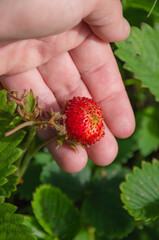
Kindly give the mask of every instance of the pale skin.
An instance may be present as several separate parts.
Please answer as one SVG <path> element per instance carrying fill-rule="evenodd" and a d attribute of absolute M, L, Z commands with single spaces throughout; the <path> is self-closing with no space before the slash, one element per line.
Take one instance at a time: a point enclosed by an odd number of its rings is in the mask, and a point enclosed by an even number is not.
<path fill-rule="evenodd" d="M 100 141 L 90 147 L 85 149 L 77 145 L 79 152 L 73 150 L 66 144 L 62 147 L 57 149 L 57 145 L 56 141 L 52 141 L 48 145 L 49 150 L 61 168 L 68 173 L 77 172 L 83 169 L 87 162 L 89 156 L 94 163 L 102 166 L 110 164 L 115 158 L 118 151 L 118 146 L 115 137 L 124 138 L 128 137 L 133 133 L 135 126 L 135 122 L 133 112 L 113 54 L 109 44 L 111 42 L 123 40 L 128 37 L 130 30 L 129 25 L 122 15 L 122 7 L 119 0 L 26 0 L 0 0 L 0 76 L 1 87 L 10 90 L 16 90 L 20 91 L 32 89 L 39 98 L 39 104 L 45 112 L 51 109 L 59 111 L 64 101 L 77 96 L 93 97 L 99 104 L 102 107 L 106 126 L 105 135 Z M 42 139 L 47 139 L 51 134 L 50 130 L 38 133 Z"/>

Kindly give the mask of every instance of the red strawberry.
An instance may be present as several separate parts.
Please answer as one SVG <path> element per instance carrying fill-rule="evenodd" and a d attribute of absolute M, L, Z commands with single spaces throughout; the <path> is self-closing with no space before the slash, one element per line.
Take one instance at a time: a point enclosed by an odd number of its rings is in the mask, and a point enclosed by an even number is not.
<path fill-rule="evenodd" d="M 65 121 L 67 132 L 68 137 L 69 139 L 80 143 L 85 146 L 90 145 L 96 142 L 97 141 L 99 141 L 104 134 L 104 128 L 103 121 L 102 110 L 96 102 L 92 99 L 91 99 L 84 97 L 74 97 L 73 99 L 68 101 L 66 104 L 65 108 L 64 113 L 66 117 Z"/>

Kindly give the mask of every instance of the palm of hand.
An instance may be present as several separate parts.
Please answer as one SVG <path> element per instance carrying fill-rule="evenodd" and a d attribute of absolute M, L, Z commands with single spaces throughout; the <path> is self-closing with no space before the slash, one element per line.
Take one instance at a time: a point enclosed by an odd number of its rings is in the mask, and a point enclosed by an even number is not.
<path fill-rule="evenodd" d="M 85 165 L 87 161 L 87 153 L 96 164 L 103 165 L 110 163 L 115 157 L 117 153 L 117 144 L 114 136 L 121 137 L 127 137 L 133 132 L 134 126 L 134 119 L 126 93 L 113 55 L 109 45 L 98 39 L 90 30 L 85 23 L 81 23 L 71 30 L 58 35 L 43 38 L 15 41 L 1 44 L 0 51 L 1 66 L 0 73 L 2 86 L 9 90 L 17 90 L 22 91 L 25 89 L 34 91 L 35 95 L 39 96 L 39 102 L 42 108 L 47 111 L 51 108 L 58 112 L 61 106 L 64 101 L 75 96 L 83 96 L 92 97 L 99 103 L 103 110 L 106 124 L 106 133 L 104 138 L 99 142 L 87 149 L 84 149 L 79 146 L 79 153 L 72 151 L 67 145 L 57 150 L 56 147 L 56 142 L 51 142 L 48 146 L 49 150 L 54 156 L 58 163 L 65 171 L 74 172 L 81 170 Z M 49 134 L 48 130 L 40 133 L 42 139 L 48 138 Z"/>

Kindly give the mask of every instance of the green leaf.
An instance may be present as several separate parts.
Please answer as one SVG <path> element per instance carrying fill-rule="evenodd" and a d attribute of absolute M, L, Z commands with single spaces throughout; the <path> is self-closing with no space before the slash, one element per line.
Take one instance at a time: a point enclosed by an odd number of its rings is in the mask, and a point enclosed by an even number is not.
<path fill-rule="evenodd" d="M 59 239 L 55 237 L 55 238 L 49 235 L 45 232 L 44 231 L 43 229 L 38 222 L 35 217 L 27 216 L 25 216 L 24 223 L 27 226 L 31 229 L 32 229 L 32 231 L 37 238 L 37 239 L 42 240 L 59 240 Z"/>
<path fill-rule="evenodd" d="M 129 7 L 133 7 L 146 10 L 146 11 L 150 12 L 154 4 L 155 0 L 125 0 L 127 1 L 123 0 L 122 0 L 123 6 L 124 8 Z M 154 5 L 153 11 L 152 13 L 158 16 L 159 16 L 159 1 L 157 1 L 155 7 Z"/>
<path fill-rule="evenodd" d="M 0 136 L 0 153 L 5 152 L 9 152 L 7 151 L 15 148 L 20 144 L 23 139 L 25 135 L 25 132 L 20 130 L 21 131 L 18 131 L 15 133 L 9 136 L 5 137 L 4 135 L 2 136 Z M 0 122 L 1 124 L 1 120 Z"/>
<path fill-rule="evenodd" d="M 88 231 L 84 230 L 81 230 L 75 238 L 74 240 L 91 240 L 89 236 L 89 235 Z"/>
<path fill-rule="evenodd" d="M 130 86 L 135 84 L 136 85 L 140 87 L 141 83 L 138 79 L 130 78 L 131 79 L 126 79 L 124 82 L 125 87 L 126 86 Z"/>
<path fill-rule="evenodd" d="M 31 228 L 34 233 L 35 236 L 39 239 L 45 239 L 47 235 L 47 234 L 39 224 L 36 219 L 36 218 L 30 216 L 26 216 L 24 220 L 24 224 L 29 227 Z"/>
<path fill-rule="evenodd" d="M 58 237 L 61 240 L 71 240 L 76 235 L 79 230 L 80 226 L 80 219 L 78 213 L 76 209 L 68 199 L 60 190 L 49 185 L 41 185 L 36 191 L 34 195 L 32 205 L 35 216 L 40 224 L 45 230 L 49 234 L 54 237 Z"/>
<path fill-rule="evenodd" d="M 11 122 L 10 121 L 10 126 L 13 125 L 20 123 L 20 121 L 23 119 L 19 116 L 15 116 Z"/>
<path fill-rule="evenodd" d="M 2 204 L 4 202 L 5 198 L 4 196 L 0 196 L 0 204 Z"/>
<path fill-rule="evenodd" d="M 119 151 L 118 150 L 118 154 L 115 160 L 115 162 L 120 163 L 125 163 L 129 160 L 128 159 L 132 157 L 134 153 L 137 148 L 136 138 L 135 140 L 134 135 L 132 135 L 132 136 L 126 139 L 117 139 Z"/>
<path fill-rule="evenodd" d="M 21 142 L 25 136 L 25 132 L 24 131 L 20 131 L 15 133 L 14 134 L 7 137 L 6 138 L 4 134 L 11 129 L 15 127 L 14 124 L 12 127 L 9 125 L 13 118 L 14 118 L 13 114 L 15 109 L 15 104 L 11 105 L 7 103 L 7 99 L 6 92 L 7 91 L 4 90 L 0 91 L 0 195 L 4 195 L 0 197 L 1 204 L 4 200 L 4 196 L 10 196 L 11 192 L 15 191 L 17 182 L 17 177 L 13 176 L 9 176 L 12 174 L 16 171 L 16 167 L 12 164 L 21 156 L 22 152 L 22 151 L 18 146 Z"/>
<path fill-rule="evenodd" d="M 10 196 L 11 192 L 14 191 L 15 191 L 15 187 L 17 183 L 17 181 L 16 177 L 9 177 L 9 175 L 10 175 L 16 171 L 16 167 L 13 165 L 11 164 L 13 163 L 19 158 L 23 151 L 17 148 L 11 149 L 8 146 L 7 152 L 1 152 L 0 157 L 0 180 L 1 184 L 3 182 L 0 187 L 0 194 L 4 195 L 5 196 Z"/>
<path fill-rule="evenodd" d="M 144 162 L 142 164 L 142 168 L 135 167 L 132 174 L 128 175 L 126 178 L 126 182 L 121 183 L 122 199 L 125 209 L 127 209 L 130 215 L 131 215 L 137 220 L 145 220 L 157 218 L 159 215 L 159 161 L 154 159 L 152 163 Z"/>
<path fill-rule="evenodd" d="M 91 176 L 91 172 L 89 168 L 86 166 L 81 172 L 72 174 L 67 173 L 61 170 L 59 166 L 58 166 L 56 162 L 51 162 L 44 167 L 41 174 L 41 182 L 43 183 L 50 184 L 61 189 L 61 191 L 65 193 L 67 196 L 73 200 L 78 200 L 82 198 L 84 194 L 84 192 L 86 188 Z"/>
<path fill-rule="evenodd" d="M 159 145 L 159 123 L 158 125 L 159 119 L 159 108 L 157 107 L 149 107 L 145 109 L 141 111 L 141 110 L 137 113 L 136 118 L 137 126 L 135 134 L 136 142 L 137 140 L 138 147 L 140 151 L 143 156 L 147 156 L 158 149 Z"/>
<path fill-rule="evenodd" d="M 6 111 L 0 109 L 0 137 L 3 136 L 4 136 L 4 135 L 7 131 L 11 130 L 11 129 L 10 125 L 9 125 L 12 120 L 13 116 L 7 112 L 4 112 Z"/>
<path fill-rule="evenodd" d="M 48 235 L 43 239 L 41 240 L 60 240 L 56 237 L 54 238 Z"/>
<path fill-rule="evenodd" d="M 139 28 L 133 27 L 130 35 L 128 39 L 122 42 L 116 43 L 118 49 L 115 53 L 119 58 L 125 62 L 125 63 L 124 67 L 128 70 L 134 73 L 137 79 L 141 80 L 144 86 L 148 88 L 156 98 L 158 101 L 159 99 L 159 67 L 158 69 L 159 61 L 159 43 L 158 45 L 159 39 L 159 30 L 157 27 L 154 29 L 150 27 L 151 26 L 145 24 L 141 29 L 141 31 Z"/>
<path fill-rule="evenodd" d="M 35 99 L 32 89 L 28 95 L 27 94 L 26 100 L 27 102 L 26 106 L 28 110 L 30 113 L 34 110 L 35 106 Z"/>
<path fill-rule="evenodd" d="M 22 150 L 17 148 L 18 149 L 12 149 L 12 151 L 4 152 L 1 153 L 0 160 L 0 175 L 4 173 L 3 172 L 9 165 L 13 163 L 19 158 L 22 153 Z"/>
<path fill-rule="evenodd" d="M 36 239 L 32 234 L 31 230 L 23 224 L 23 216 L 14 213 L 16 209 L 16 207 L 12 205 L 7 203 L 3 203 L 5 198 L 5 196 L 9 197 L 12 191 L 16 191 L 17 178 L 19 177 L 10 174 L 15 172 L 17 167 L 12 164 L 22 155 L 22 150 L 18 146 L 23 139 L 25 134 L 23 130 L 15 133 L 11 136 L 5 137 L 5 133 L 15 127 L 12 121 L 14 117 L 14 112 L 16 107 L 16 103 L 10 104 L 7 103 L 7 99 L 6 90 L 2 90 L 0 93 L 0 196 L 0 212 L 0 240 L 34 240 Z M 12 122 L 13 126 L 10 126 L 10 122 Z"/>
<path fill-rule="evenodd" d="M 23 224 L 24 218 L 22 215 L 14 214 L 16 207 L 12 205 L 7 203 L 2 203 L 4 204 L 0 204 L 0 239 L 3 240 L 33 240 L 37 239 L 32 235 L 32 230 Z"/>
<path fill-rule="evenodd" d="M 0 110 L 4 110 L 4 111 L 9 113 L 12 114 L 13 114 L 16 108 L 16 104 L 15 102 L 11 102 L 11 104 L 8 104 L 7 101 L 7 91 L 5 90 L 1 90 L 0 93 Z"/>
<path fill-rule="evenodd" d="M 10 175 L 7 179 L 7 181 L 4 185 L 0 187 L 0 195 L 2 195 L 6 197 L 10 197 L 10 196 L 12 192 L 17 190 L 16 187 L 16 186 L 18 182 L 18 176 Z"/>
<path fill-rule="evenodd" d="M 121 238 L 128 235 L 134 228 L 134 224 L 133 220 L 122 207 L 122 203 L 120 199 L 120 194 L 119 185 L 121 181 L 121 178 L 117 177 L 110 180 L 103 179 L 94 183 L 83 203 L 82 210 L 83 220 L 91 226 L 96 228 L 96 233 L 100 236 L 104 236 L 110 239 Z"/>
<path fill-rule="evenodd" d="M 7 167 L 2 171 L 0 171 L 0 178 L 1 186 L 4 184 L 8 181 L 6 177 L 10 175 L 16 171 L 17 169 L 18 168 L 14 165 L 10 165 Z"/>

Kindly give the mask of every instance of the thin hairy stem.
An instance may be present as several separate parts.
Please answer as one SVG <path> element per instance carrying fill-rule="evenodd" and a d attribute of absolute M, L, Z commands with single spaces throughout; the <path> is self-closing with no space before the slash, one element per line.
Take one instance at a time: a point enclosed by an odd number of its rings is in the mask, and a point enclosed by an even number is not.
<path fill-rule="evenodd" d="M 28 126 L 30 126 L 37 125 L 35 126 L 42 125 L 47 125 L 48 123 L 48 121 L 27 121 L 29 122 L 25 122 L 21 124 L 15 128 L 6 133 L 5 134 L 6 137 L 14 133 L 19 130 Z"/>

